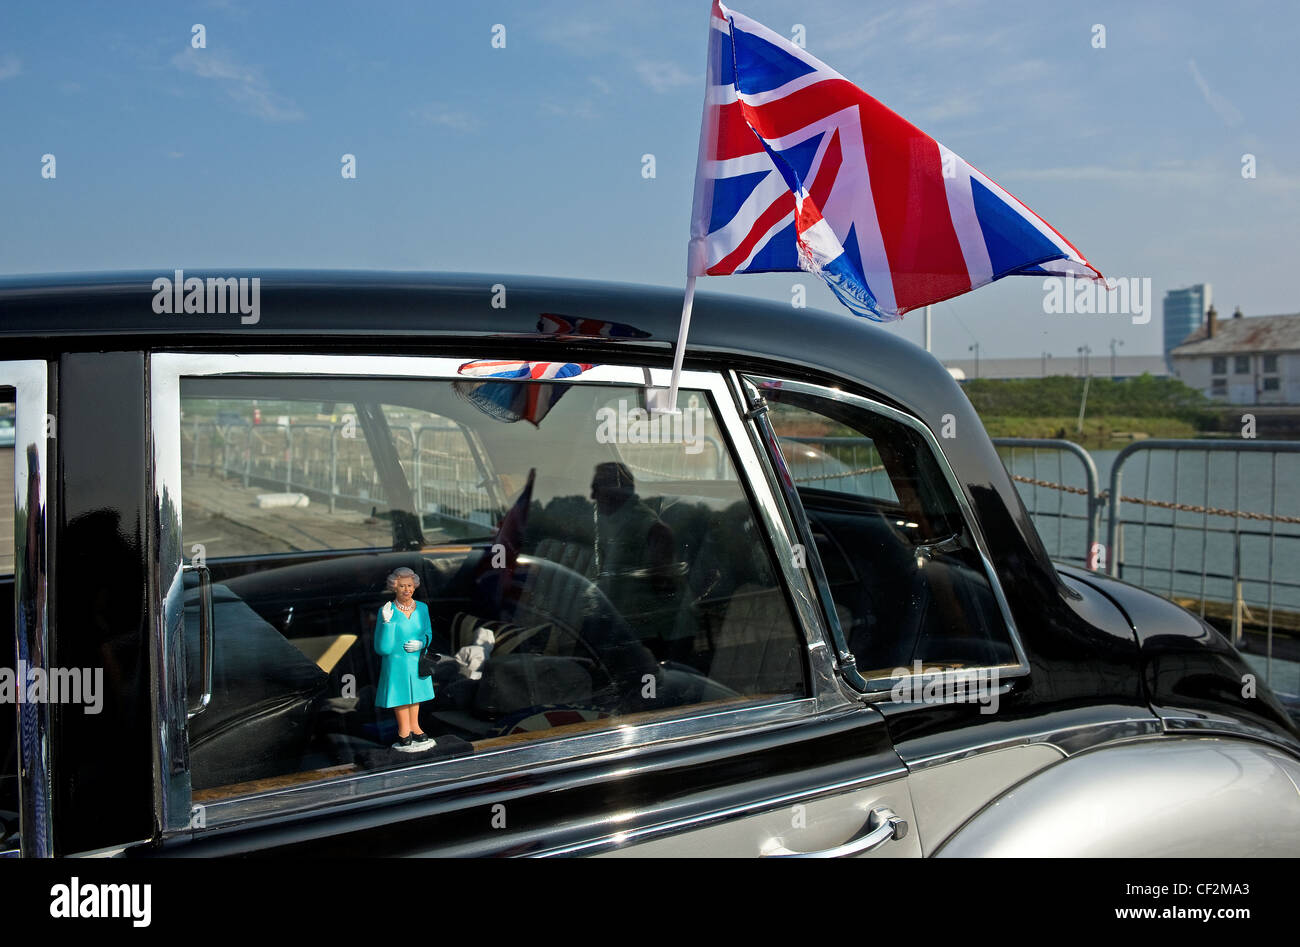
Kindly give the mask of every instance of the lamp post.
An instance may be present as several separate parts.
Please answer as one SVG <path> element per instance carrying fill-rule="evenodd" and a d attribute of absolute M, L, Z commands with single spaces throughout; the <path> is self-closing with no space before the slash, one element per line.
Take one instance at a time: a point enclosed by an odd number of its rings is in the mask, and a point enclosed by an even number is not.
<path fill-rule="evenodd" d="M 1080 365 L 1081 375 L 1085 377 L 1089 376 L 1089 361 L 1088 357 L 1091 352 L 1090 346 L 1085 345 L 1077 348 L 1077 351 L 1080 357 Z"/>
<path fill-rule="evenodd" d="M 1117 377 L 1116 364 L 1116 352 L 1117 346 L 1121 346 L 1125 343 L 1121 340 L 1110 338 L 1111 362 L 1111 370 L 1110 372 L 1112 380 Z"/>
<path fill-rule="evenodd" d="M 975 376 L 978 380 L 980 376 L 979 369 L 979 354 L 980 346 L 978 342 L 975 342 L 974 344 L 968 347 L 968 351 L 974 351 L 974 362 Z"/>
<path fill-rule="evenodd" d="M 1047 361 L 1053 357 L 1051 353 L 1043 351 L 1041 356 L 1042 360 L 1042 366 L 1041 373 L 1042 377 L 1046 377 L 1047 365 Z"/>

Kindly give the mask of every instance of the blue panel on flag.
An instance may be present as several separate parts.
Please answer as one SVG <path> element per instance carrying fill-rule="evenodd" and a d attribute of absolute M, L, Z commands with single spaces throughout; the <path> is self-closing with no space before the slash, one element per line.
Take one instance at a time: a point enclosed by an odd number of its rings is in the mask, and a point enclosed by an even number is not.
<path fill-rule="evenodd" d="M 822 132 L 797 145 L 781 151 L 772 152 L 782 158 L 797 177 L 797 181 L 791 181 L 784 168 L 777 161 L 777 167 L 781 169 L 788 185 L 792 191 L 796 191 L 808 178 L 812 163 L 825 133 Z"/>
<path fill-rule="evenodd" d="M 1067 255 L 1019 213 L 972 176 L 970 180 L 974 206 L 988 250 L 994 279 L 1016 271 L 1026 266 L 1054 259 L 1063 258 Z"/>
<path fill-rule="evenodd" d="M 713 204 L 709 229 L 710 233 L 717 231 L 732 220 L 745 201 L 764 178 L 770 175 L 771 171 L 759 171 L 728 178 L 719 178 L 713 182 Z"/>
<path fill-rule="evenodd" d="M 773 90 L 796 78 L 815 71 L 814 67 L 765 40 L 741 30 L 734 30 L 736 68 L 740 75 L 738 87 L 742 93 L 753 94 Z"/>
<path fill-rule="evenodd" d="M 862 283 L 866 285 L 865 274 L 856 233 L 856 225 L 851 223 L 848 235 L 842 244 L 846 256 L 855 269 L 857 273 L 862 274 Z"/>
<path fill-rule="evenodd" d="M 764 245 L 747 266 L 737 272 L 751 273 L 756 272 L 786 272 L 799 270 L 795 238 L 796 224 L 792 221 Z"/>
<path fill-rule="evenodd" d="M 734 85 L 734 63 L 731 39 L 729 35 L 717 29 L 710 29 L 710 40 L 709 63 L 712 69 L 716 69 L 719 74 L 709 77 L 711 84 L 724 85 Z"/>

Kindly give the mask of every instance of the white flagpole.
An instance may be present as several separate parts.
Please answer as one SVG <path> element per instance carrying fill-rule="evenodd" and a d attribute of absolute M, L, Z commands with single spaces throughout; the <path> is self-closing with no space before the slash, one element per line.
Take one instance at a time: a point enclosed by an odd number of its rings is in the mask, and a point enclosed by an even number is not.
<path fill-rule="evenodd" d="M 696 278 L 707 270 L 707 239 L 712 201 L 713 179 L 706 171 L 706 162 L 712 152 L 716 129 L 717 108 L 710 105 L 709 92 L 721 71 L 713 56 L 714 43 L 710 40 L 706 57 L 705 93 L 701 119 L 701 130 L 698 146 L 696 174 L 692 208 L 692 223 L 687 255 L 687 278 L 680 323 L 667 399 L 664 408 L 669 413 L 678 413 L 677 396 L 692 309 Z M 710 37 L 713 27 L 712 6 L 710 1 Z"/>
<path fill-rule="evenodd" d="M 692 270 L 688 270 L 684 299 L 678 336 L 674 353 L 674 358 L 666 410 L 670 413 L 677 413 L 677 395 L 693 303 L 696 278 Z"/>

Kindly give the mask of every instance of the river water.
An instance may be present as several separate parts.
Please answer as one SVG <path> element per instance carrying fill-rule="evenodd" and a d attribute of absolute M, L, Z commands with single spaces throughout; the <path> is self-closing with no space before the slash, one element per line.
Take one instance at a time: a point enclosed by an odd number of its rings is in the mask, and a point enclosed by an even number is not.
<path fill-rule="evenodd" d="M 1242 597 L 1257 615 L 1267 611 L 1271 593 L 1273 607 L 1300 611 L 1300 524 L 1166 509 L 1149 504 L 1122 502 L 1121 577 L 1169 596 L 1182 595 L 1221 601 L 1231 601 L 1235 558 L 1242 581 Z M 1126 497 L 1300 518 L 1300 453 L 1280 455 L 1198 451 L 1177 456 L 1172 452 L 1141 449 L 1123 460 L 1120 493 Z M 1085 498 L 1018 481 L 1018 487 L 1050 552 L 1059 558 L 1082 563 L 1086 557 Z M 1071 455 L 1055 451 L 1002 448 L 1003 459 L 1013 474 L 1083 487 L 1083 465 Z M 1107 490 L 1119 450 L 1091 450 L 1102 490 Z M 1099 541 L 1106 543 L 1109 507 L 1103 510 Z"/>

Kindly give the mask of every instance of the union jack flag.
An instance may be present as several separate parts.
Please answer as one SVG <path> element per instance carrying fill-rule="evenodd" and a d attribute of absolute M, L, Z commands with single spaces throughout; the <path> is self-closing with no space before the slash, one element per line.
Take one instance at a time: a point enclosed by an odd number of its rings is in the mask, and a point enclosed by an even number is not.
<path fill-rule="evenodd" d="M 457 374 L 474 377 L 477 381 L 456 381 L 452 387 L 459 395 L 488 415 L 508 423 L 526 419 L 536 427 L 569 388 L 563 384 L 532 384 L 526 383 L 573 378 L 594 366 L 586 363 L 535 362 L 514 360 L 477 360 L 460 365 Z"/>
<path fill-rule="evenodd" d="M 714 0 L 711 17 L 707 89 L 697 169 L 689 276 L 806 270 L 822 276 L 841 301 L 855 313 L 888 322 L 913 309 L 950 298 L 1009 275 L 1103 277 L 1072 244 L 1025 205 L 971 165 L 788 40 Z"/>

